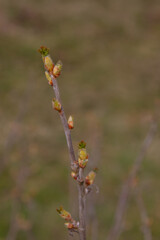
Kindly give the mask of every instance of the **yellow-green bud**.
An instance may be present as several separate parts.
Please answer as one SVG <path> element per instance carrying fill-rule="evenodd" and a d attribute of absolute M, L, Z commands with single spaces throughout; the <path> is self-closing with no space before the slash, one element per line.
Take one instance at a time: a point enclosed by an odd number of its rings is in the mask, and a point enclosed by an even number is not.
<path fill-rule="evenodd" d="M 76 181 L 77 179 L 77 172 L 76 174 L 73 170 L 71 173 L 71 177 L 75 179 Z"/>
<path fill-rule="evenodd" d="M 59 60 L 56 64 L 53 69 L 53 75 L 56 79 L 60 74 L 62 69 L 62 62 Z"/>
<path fill-rule="evenodd" d="M 85 181 L 86 185 L 88 185 L 88 186 L 93 184 L 93 183 L 95 179 L 96 175 L 95 171 L 90 171 L 92 172 L 88 172 L 90 173 L 86 176 Z"/>
<path fill-rule="evenodd" d="M 84 159 L 80 159 L 79 157 L 78 162 L 80 168 L 85 168 L 87 164 L 88 160 L 88 158 Z"/>
<path fill-rule="evenodd" d="M 62 107 L 59 101 L 55 99 L 52 100 L 52 105 L 54 109 L 60 112 L 61 112 L 62 108 Z"/>
<path fill-rule="evenodd" d="M 44 65 L 46 69 L 48 72 L 52 72 L 53 70 L 54 65 L 52 60 L 50 56 L 51 55 L 48 55 L 43 57 Z"/>
<path fill-rule="evenodd" d="M 77 224 L 71 223 L 72 222 L 67 222 L 63 224 L 65 225 L 65 227 L 69 229 L 77 229 L 78 228 Z"/>
<path fill-rule="evenodd" d="M 43 46 L 41 46 L 39 50 L 38 48 L 38 50 L 42 56 L 43 57 L 49 55 L 49 49 L 47 47 Z"/>
<path fill-rule="evenodd" d="M 63 207 L 58 208 L 60 209 L 56 209 L 60 216 L 64 219 L 68 221 L 71 221 L 72 219 L 71 214 L 65 210 L 64 211 Z"/>
<path fill-rule="evenodd" d="M 78 152 L 79 158 L 83 160 L 87 158 L 87 152 L 85 148 L 82 148 L 81 150 L 80 148 Z"/>
<path fill-rule="evenodd" d="M 47 70 L 46 72 L 45 70 L 45 75 L 48 81 L 49 85 L 53 86 L 53 83 L 50 75 Z"/>
<path fill-rule="evenodd" d="M 69 116 L 68 121 L 68 125 L 69 129 L 73 129 L 74 127 L 73 117 L 71 116 Z"/>
<path fill-rule="evenodd" d="M 86 144 L 83 140 L 79 143 L 78 147 L 79 149 L 86 148 Z"/>

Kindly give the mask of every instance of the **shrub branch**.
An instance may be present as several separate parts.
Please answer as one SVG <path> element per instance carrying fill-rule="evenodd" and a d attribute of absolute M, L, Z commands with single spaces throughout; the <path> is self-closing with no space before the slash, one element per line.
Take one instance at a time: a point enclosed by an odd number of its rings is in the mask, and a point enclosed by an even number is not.
<path fill-rule="evenodd" d="M 85 191 L 87 187 L 93 183 L 95 177 L 95 173 L 89 174 L 87 177 L 87 185 L 86 183 L 86 179 L 84 176 L 83 171 L 87 164 L 88 160 L 88 155 L 86 149 L 86 144 L 83 140 L 79 144 L 78 156 L 78 160 L 76 160 L 75 153 L 73 147 L 70 129 L 74 129 L 73 119 L 70 115 L 68 122 L 61 101 L 60 93 L 57 80 L 56 78 L 60 75 L 62 67 L 61 61 L 58 61 L 55 66 L 49 54 L 49 49 L 42 46 L 39 50 L 42 56 L 43 63 L 46 70 L 45 74 L 48 81 L 49 85 L 53 87 L 56 99 L 53 99 L 53 108 L 58 111 L 60 116 L 64 131 L 66 138 L 70 158 L 71 166 L 72 171 L 71 176 L 77 181 L 79 198 L 79 222 L 77 222 L 72 218 L 70 213 L 65 210 L 61 207 L 57 210 L 60 216 L 67 221 L 64 225 L 68 228 L 70 235 L 73 232 L 79 232 L 79 236 L 80 240 L 86 240 L 86 233 L 85 210 Z"/>

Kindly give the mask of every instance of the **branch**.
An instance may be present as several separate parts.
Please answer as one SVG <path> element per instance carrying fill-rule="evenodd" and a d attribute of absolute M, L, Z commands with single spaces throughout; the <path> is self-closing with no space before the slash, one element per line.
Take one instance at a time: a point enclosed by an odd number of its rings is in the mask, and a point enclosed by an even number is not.
<path fill-rule="evenodd" d="M 84 182 L 80 182 L 78 185 L 79 195 L 79 218 L 80 224 L 79 228 L 80 230 L 79 232 L 80 236 L 80 240 L 86 240 L 86 227 L 85 210 L 85 191 Z M 81 168 L 79 168 L 79 175 L 80 179 L 83 179 L 83 169 Z"/>
<path fill-rule="evenodd" d="M 60 115 L 61 120 L 65 134 L 68 148 L 69 152 L 70 159 L 71 163 L 71 169 L 75 171 L 77 171 L 77 167 L 75 154 L 74 151 L 72 142 L 70 129 L 68 127 L 68 123 L 65 114 L 62 104 L 60 96 L 59 88 L 57 82 L 56 78 L 51 74 L 50 74 L 53 84 L 53 88 L 56 98 L 61 105 L 62 107 L 61 111 L 59 115 Z M 83 169 L 80 168 L 78 169 L 79 173 L 79 179 L 83 181 L 79 181 L 78 185 L 79 197 L 79 232 L 80 240 L 86 240 L 86 232 L 85 213 L 85 190 L 83 178 Z"/>
<path fill-rule="evenodd" d="M 141 149 L 138 156 L 135 161 L 133 165 L 132 169 L 127 179 L 122 187 L 122 190 L 119 199 L 115 216 L 115 219 L 114 224 L 109 234 L 107 239 L 110 240 L 117 240 L 119 237 L 121 232 L 123 217 L 126 210 L 128 204 L 128 200 L 131 186 L 132 186 L 132 183 L 136 176 L 141 166 L 143 160 L 148 149 L 152 142 L 153 138 L 155 135 L 157 127 L 157 123 L 154 121 L 153 121 L 146 137 L 144 141 Z"/>
<path fill-rule="evenodd" d="M 76 159 L 74 151 L 72 142 L 70 129 L 68 128 L 68 124 L 64 110 L 62 104 L 60 96 L 59 88 L 57 82 L 56 78 L 53 77 L 53 75 L 51 75 L 52 80 L 53 84 L 53 88 L 56 98 L 61 105 L 62 107 L 60 115 L 61 120 L 64 130 L 66 138 L 68 148 L 69 152 L 70 159 L 71 163 L 71 168 L 77 167 L 75 165 Z"/>
<path fill-rule="evenodd" d="M 62 65 L 61 61 L 58 61 L 55 66 L 49 54 L 49 49 L 43 46 L 41 46 L 39 50 L 41 54 L 45 69 L 46 69 L 45 74 L 48 81 L 49 85 L 53 87 L 56 99 L 53 99 L 53 102 L 52 102 L 54 109 L 58 111 L 60 116 L 63 127 L 65 134 L 70 158 L 72 173 L 71 171 L 71 176 L 77 181 L 79 194 L 79 222 L 76 222 L 73 218 L 72 220 L 71 214 L 66 211 L 61 207 L 57 210 L 61 217 L 68 221 L 64 224 L 68 229 L 70 234 L 78 231 L 79 233 L 80 240 L 86 240 L 86 235 L 85 202 L 85 198 L 86 192 L 85 194 L 86 187 L 92 184 L 94 180 L 95 176 L 95 172 L 91 171 L 84 179 L 83 171 L 87 164 L 88 160 L 88 155 L 86 149 L 86 144 L 83 140 L 79 143 L 78 160 L 77 162 L 74 151 L 72 142 L 70 129 L 74 128 L 73 123 L 73 119 L 71 115 L 68 120 L 68 122 L 62 104 L 58 84 L 56 79 L 61 73 Z"/>

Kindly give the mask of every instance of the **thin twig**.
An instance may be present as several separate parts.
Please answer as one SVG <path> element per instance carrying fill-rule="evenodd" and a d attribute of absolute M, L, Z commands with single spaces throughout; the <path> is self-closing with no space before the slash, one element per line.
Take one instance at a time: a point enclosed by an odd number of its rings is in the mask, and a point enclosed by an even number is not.
<path fill-rule="evenodd" d="M 57 82 L 56 77 L 55 79 L 51 73 L 50 77 L 51 76 L 53 84 L 53 88 L 56 98 L 61 105 L 62 107 L 60 114 L 61 121 L 63 126 L 67 142 L 71 164 L 71 169 L 73 170 L 77 170 L 76 158 L 75 155 L 72 142 L 70 129 L 68 128 L 68 124 L 64 110 L 62 104 L 60 96 L 59 88 Z M 79 195 L 79 234 L 80 240 L 86 240 L 86 232 L 85 213 L 85 191 L 84 182 L 79 181 L 78 185 Z M 80 167 L 79 169 L 79 179 L 82 180 L 83 178 L 83 171 Z"/>
<path fill-rule="evenodd" d="M 80 229 L 79 233 L 80 237 L 80 240 L 86 240 L 86 226 L 85 209 L 85 193 L 84 182 L 80 182 L 78 185 L 79 195 L 79 218 L 80 224 L 79 229 Z M 82 179 L 83 179 L 83 169 L 81 168 L 79 168 L 79 178 Z"/>
<path fill-rule="evenodd" d="M 70 128 L 69 130 L 68 125 L 65 113 L 63 107 L 63 105 L 62 108 L 60 115 L 61 120 L 64 130 L 67 142 L 69 153 L 71 163 L 71 167 L 74 167 L 76 160 L 75 154 L 74 151 L 72 142 Z M 56 78 L 55 78 L 51 75 L 53 83 L 53 88 L 56 98 L 61 104 L 62 105 L 62 103 L 61 101 L 59 89 Z"/>
<path fill-rule="evenodd" d="M 140 189 L 138 189 L 136 188 L 135 192 L 135 196 L 136 200 L 139 210 L 141 218 L 142 224 L 142 229 L 144 236 L 144 240 L 152 240 L 152 235 L 151 231 L 149 227 L 149 218 L 144 204 Z"/>
<path fill-rule="evenodd" d="M 157 123 L 154 121 L 153 121 L 150 128 L 148 133 L 144 141 L 141 149 L 139 154 L 134 163 L 131 171 L 127 179 L 122 187 L 122 189 L 118 203 L 116 212 L 115 217 L 114 225 L 109 233 L 107 240 L 116 240 L 119 238 L 121 231 L 123 219 L 124 214 L 128 204 L 128 200 L 131 186 L 132 186 L 132 183 L 136 176 L 141 166 L 142 162 L 149 147 L 150 146 L 154 136 L 155 136 L 156 131 L 157 127 Z"/>

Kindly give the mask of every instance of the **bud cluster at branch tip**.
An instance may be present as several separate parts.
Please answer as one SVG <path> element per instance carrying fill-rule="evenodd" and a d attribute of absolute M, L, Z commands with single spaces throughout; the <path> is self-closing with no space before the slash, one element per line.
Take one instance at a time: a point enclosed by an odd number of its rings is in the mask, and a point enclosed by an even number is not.
<path fill-rule="evenodd" d="M 81 168 L 85 168 L 87 164 L 88 160 L 88 155 L 86 149 L 86 143 L 83 141 L 82 140 L 79 144 L 78 156 L 79 158 L 78 159 L 79 167 Z"/>
<path fill-rule="evenodd" d="M 51 74 L 53 78 L 57 78 L 61 73 L 62 69 L 62 65 L 63 66 L 61 61 L 59 60 L 56 64 L 55 66 L 54 64 L 51 57 L 50 57 L 49 53 L 49 49 L 47 47 L 41 46 L 39 50 L 38 50 L 40 54 L 41 54 L 45 69 L 48 70 L 45 73 L 46 77 L 48 81 L 49 85 L 53 86 L 53 84 L 51 76 Z"/>
<path fill-rule="evenodd" d="M 38 50 L 42 56 L 42 57 L 44 64 L 44 65 L 46 69 L 49 73 L 52 73 L 54 66 L 54 64 L 49 54 L 49 49 L 43 46 L 41 46 L 39 50 Z"/>
<path fill-rule="evenodd" d="M 73 117 L 71 116 L 69 116 L 68 121 L 68 125 L 69 129 L 73 129 L 74 127 Z"/>
<path fill-rule="evenodd" d="M 52 104 L 53 108 L 59 112 L 61 112 L 62 108 L 62 107 L 59 101 L 54 98 L 52 101 Z"/>

